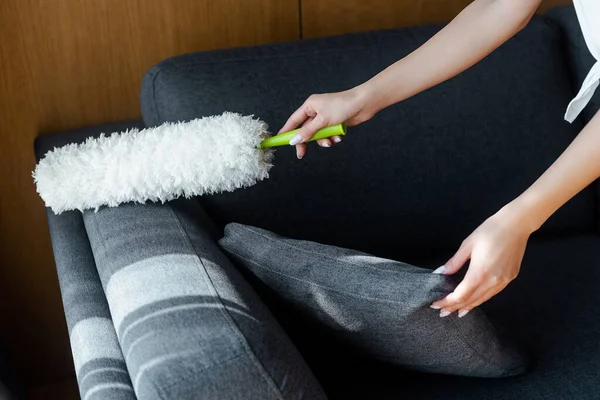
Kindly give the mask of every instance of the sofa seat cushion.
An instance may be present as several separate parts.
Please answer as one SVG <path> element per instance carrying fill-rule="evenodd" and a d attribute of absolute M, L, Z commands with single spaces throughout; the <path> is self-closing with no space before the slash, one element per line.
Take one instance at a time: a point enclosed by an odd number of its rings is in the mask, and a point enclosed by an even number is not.
<path fill-rule="evenodd" d="M 530 350 L 533 364 L 530 371 L 520 376 L 495 380 L 419 374 L 350 357 L 332 367 L 329 361 L 322 359 L 320 363 L 328 363 L 319 368 L 320 377 L 332 399 L 358 398 L 387 399 L 402 398 L 440 400 L 498 399 L 507 400 L 565 400 L 569 399 L 588 400 L 597 399 L 600 392 L 600 347 L 597 342 L 600 335 L 600 320 L 598 316 L 600 297 L 598 286 L 600 279 L 600 236 L 583 236 L 575 238 L 533 241 L 528 247 L 519 277 L 502 292 L 483 306 L 488 316 L 509 329 L 511 334 Z"/>
<path fill-rule="evenodd" d="M 312 240 L 362 251 L 379 256 L 411 262 L 425 254 L 457 247 L 482 221 L 526 189 L 558 157 L 582 128 L 579 121 L 571 125 L 563 120 L 564 110 L 577 91 L 570 74 L 560 30 L 556 24 L 536 15 L 525 29 L 480 63 L 455 78 L 385 110 L 366 123 L 350 129 L 342 144 L 324 150 L 312 143 L 305 159 L 298 161 L 292 148 L 278 148 L 270 178 L 248 189 L 201 198 L 202 205 L 221 226 L 233 221 L 260 227 L 292 238 Z M 231 111 L 253 115 L 267 122 L 274 132 L 310 94 L 343 90 L 363 82 L 418 47 L 438 31 L 441 25 L 405 28 L 243 48 L 188 54 L 164 60 L 146 74 L 142 89 L 142 109 L 145 122 L 150 125 Z M 555 214 L 542 229 L 546 232 L 590 232 L 595 229 L 594 191 L 587 189 Z"/>

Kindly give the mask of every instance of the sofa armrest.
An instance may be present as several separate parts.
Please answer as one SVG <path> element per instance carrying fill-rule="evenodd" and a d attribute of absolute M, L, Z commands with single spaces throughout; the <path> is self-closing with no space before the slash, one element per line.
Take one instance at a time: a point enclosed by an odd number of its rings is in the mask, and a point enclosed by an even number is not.
<path fill-rule="evenodd" d="M 117 334 L 137 397 L 145 399 L 190 399 L 194 398 L 251 399 L 325 398 L 323 391 L 297 350 L 248 284 L 216 244 L 217 233 L 196 199 L 180 199 L 164 204 L 123 204 L 118 207 L 83 212 L 83 219 Z"/>
<path fill-rule="evenodd" d="M 97 271 L 80 213 L 75 211 L 63 213 L 59 216 L 48 209 L 47 216 L 62 298 L 70 339 L 71 347 L 81 398 L 94 399 L 136 399 L 121 349 L 119 345 L 109 309 Z"/>
<path fill-rule="evenodd" d="M 46 213 L 64 309 L 71 345 L 72 354 L 81 397 L 92 399 L 136 399 L 112 321 L 109 309 L 98 274 L 80 211 L 66 212 L 58 216 L 47 207 Z M 50 150 L 72 143 L 82 143 L 89 137 L 97 137 L 102 133 L 108 134 L 133 128 L 144 128 L 143 121 L 124 121 L 95 126 L 90 126 L 61 133 L 38 136 L 34 143 L 35 156 L 38 161 Z"/>

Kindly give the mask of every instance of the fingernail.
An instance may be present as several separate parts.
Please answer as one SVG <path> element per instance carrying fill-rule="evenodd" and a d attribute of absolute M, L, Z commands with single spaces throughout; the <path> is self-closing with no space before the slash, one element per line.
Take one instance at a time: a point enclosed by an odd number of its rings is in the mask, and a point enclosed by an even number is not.
<path fill-rule="evenodd" d="M 335 143 L 339 143 L 341 142 L 341 138 L 337 137 L 334 137 L 333 140 Z"/>
<path fill-rule="evenodd" d="M 290 140 L 289 144 L 292 146 L 299 144 L 301 142 L 303 138 L 298 134 L 297 134 Z"/>
<path fill-rule="evenodd" d="M 458 313 L 458 317 L 461 318 L 465 316 L 469 313 L 470 310 L 462 310 Z"/>
<path fill-rule="evenodd" d="M 444 266 L 442 266 L 438 268 L 431 273 L 436 274 L 444 274 L 444 273 L 446 269 L 446 267 Z"/>
<path fill-rule="evenodd" d="M 441 309 L 441 307 L 436 305 L 431 305 L 430 308 L 437 310 Z"/>
<path fill-rule="evenodd" d="M 440 313 L 440 317 L 446 317 L 450 315 L 451 313 L 451 311 L 446 310 L 442 310 Z"/>
<path fill-rule="evenodd" d="M 331 146 L 330 143 L 325 143 L 324 142 L 323 147 L 327 147 L 327 148 Z"/>

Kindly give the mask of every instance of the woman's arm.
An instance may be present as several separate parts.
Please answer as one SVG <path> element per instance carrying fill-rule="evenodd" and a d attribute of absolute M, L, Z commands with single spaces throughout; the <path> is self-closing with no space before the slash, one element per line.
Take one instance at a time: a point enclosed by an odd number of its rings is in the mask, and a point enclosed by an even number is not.
<path fill-rule="evenodd" d="M 374 108 L 373 113 L 401 101 L 457 75 L 474 65 L 501 45 L 526 26 L 542 0 L 475 0 L 467 7 L 449 24 L 418 49 L 386 69 L 361 86 L 369 100 L 369 106 Z"/>
<path fill-rule="evenodd" d="M 433 303 L 432 308 L 442 309 L 441 316 L 446 316 L 455 311 L 459 311 L 459 317 L 464 315 L 502 290 L 517 276 L 528 239 L 531 233 L 538 229 L 549 217 L 570 199 L 595 180 L 600 177 L 600 110 L 564 152 L 540 178 L 521 195 L 483 223 L 471 236 L 465 240 L 455 256 L 446 263 L 438 273 L 452 274 L 459 270 L 467 260 L 471 260 L 467 274 L 455 291 L 442 300 Z"/>
<path fill-rule="evenodd" d="M 600 176 L 600 110 L 565 151 L 541 177 L 526 191 L 509 205 L 521 216 L 523 223 L 528 226 L 531 232 L 538 229 L 550 216 L 569 200 Z"/>
<path fill-rule="evenodd" d="M 330 125 L 345 122 L 350 126 L 366 121 L 383 108 L 403 100 L 452 77 L 467 69 L 485 57 L 524 27 L 535 12 L 541 0 L 475 0 L 452 21 L 422 46 L 401 60 L 390 66 L 368 81 L 352 89 L 343 92 L 315 95 L 311 96 L 288 120 L 280 132 L 288 131 L 304 123 L 298 134 L 289 144 L 295 145 L 304 142 L 312 137 L 318 129 Z M 305 147 L 302 143 L 297 149 L 299 158 L 305 154 Z M 331 145 L 330 140 L 324 139 L 318 143 L 326 148 Z"/>

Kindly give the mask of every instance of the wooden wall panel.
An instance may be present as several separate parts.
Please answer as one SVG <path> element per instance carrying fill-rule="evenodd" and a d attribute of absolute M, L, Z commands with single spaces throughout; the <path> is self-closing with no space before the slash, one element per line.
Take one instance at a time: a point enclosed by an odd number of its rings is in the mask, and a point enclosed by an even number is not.
<path fill-rule="evenodd" d="M 369 0 L 301 0 L 303 38 L 309 38 L 353 32 L 408 26 L 417 24 L 441 22 L 451 20 L 473 0 Z M 554 6 L 571 3 L 571 0 L 544 0 L 540 9 L 540 13 Z"/>
<path fill-rule="evenodd" d="M 36 192 L 30 175 L 35 163 L 32 151 L 33 139 L 41 132 L 56 131 L 109 121 L 140 117 L 139 92 L 143 73 L 156 62 L 179 53 L 296 39 L 299 35 L 298 0 L 1 0 L 0 5 L 0 291 L 7 299 L 3 305 L 11 308 L 0 315 L 3 333 L 19 357 L 19 365 L 29 381 L 35 383 L 49 382 L 72 374 L 71 360 L 43 205 Z"/>

